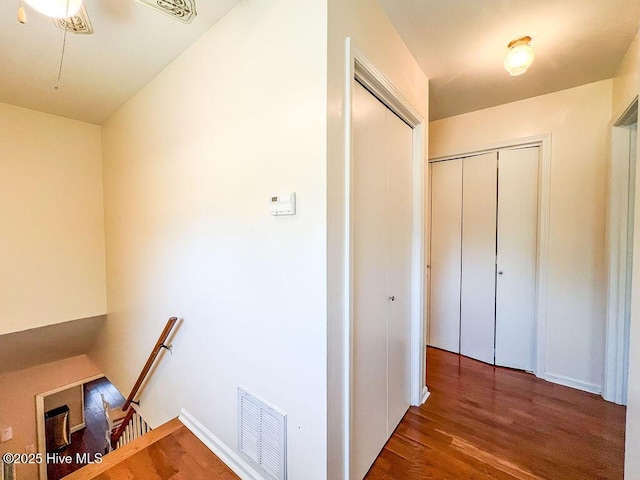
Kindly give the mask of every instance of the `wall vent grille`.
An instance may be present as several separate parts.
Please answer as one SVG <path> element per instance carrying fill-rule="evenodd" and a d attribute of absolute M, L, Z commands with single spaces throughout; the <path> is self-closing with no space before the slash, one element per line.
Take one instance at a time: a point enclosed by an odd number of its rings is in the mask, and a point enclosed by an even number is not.
<path fill-rule="evenodd" d="M 242 388 L 238 388 L 238 420 L 239 424 L 238 449 L 241 456 L 257 471 L 270 480 L 286 480 L 286 416 L 281 412 Z"/>
<path fill-rule="evenodd" d="M 15 465 L 12 463 L 6 463 L 0 459 L 0 480 L 15 480 Z"/>

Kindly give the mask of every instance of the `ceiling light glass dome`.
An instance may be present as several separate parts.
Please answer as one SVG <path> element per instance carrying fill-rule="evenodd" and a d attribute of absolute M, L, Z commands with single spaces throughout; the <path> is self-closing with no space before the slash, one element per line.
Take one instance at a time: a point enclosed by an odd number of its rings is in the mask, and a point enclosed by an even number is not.
<path fill-rule="evenodd" d="M 508 45 L 509 51 L 504 61 L 504 68 L 513 76 L 517 76 L 525 73 L 532 63 L 534 59 L 534 54 L 533 50 L 529 44 L 532 38 L 527 36 L 513 41 Z"/>
<path fill-rule="evenodd" d="M 47 16 L 54 18 L 67 18 L 76 15 L 79 11 L 82 5 L 82 0 L 24 0 L 27 4 L 35 10 Z"/>

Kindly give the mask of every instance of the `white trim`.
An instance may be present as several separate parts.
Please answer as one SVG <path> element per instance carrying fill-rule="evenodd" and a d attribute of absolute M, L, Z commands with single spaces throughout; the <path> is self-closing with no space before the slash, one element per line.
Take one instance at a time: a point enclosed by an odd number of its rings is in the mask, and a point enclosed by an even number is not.
<path fill-rule="evenodd" d="M 628 351 L 628 328 L 631 300 L 628 296 L 628 283 L 632 280 L 628 277 L 632 269 L 632 262 L 628 255 L 629 249 L 633 247 L 633 242 L 628 235 L 633 235 L 633 231 L 629 231 L 630 209 L 630 194 L 635 191 L 635 163 L 631 165 L 631 153 L 629 148 L 634 132 L 630 127 L 633 123 L 637 123 L 638 107 L 637 96 L 621 116 L 611 125 L 607 220 L 607 253 L 608 275 L 607 307 L 604 376 L 602 395 L 604 399 L 625 406 L 627 402 Z"/>
<path fill-rule="evenodd" d="M 421 405 L 425 403 L 429 397 L 430 395 L 430 393 L 427 387 L 428 386 L 424 386 L 422 391 L 421 400 Z"/>
<path fill-rule="evenodd" d="M 541 378 L 545 378 L 546 362 L 546 343 L 547 321 L 549 253 L 551 163 L 551 155 L 552 137 L 550 133 L 541 135 L 512 139 L 480 146 L 460 149 L 446 153 L 430 159 L 430 163 L 477 155 L 509 148 L 518 148 L 530 146 L 539 146 L 540 152 L 538 199 L 538 216 L 536 284 L 535 327 L 536 331 L 534 351 L 535 361 L 534 374 Z"/>
<path fill-rule="evenodd" d="M 476 146 L 457 148 L 429 158 L 429 163 L 455 159 L 464 157 L 475 156 L 506 148 L 518 147 L 535 146 L 540 144 L 542 140 L 551 139 L 551 134 L 543 134 L 541 135 L 531 136 L 505 140 Z"/>
<path fill-rule="evenodd" d="M 351 139 L 353 84 L 355 62 L 349 36 L 346 40 L 346 75 L 344 99 L 344 163 L 345 187 L 344 202 L 345 206 L 344 225 L 344 297 L 343 326 L 344 356 L 343 360 L 344 378 L 343 388 L 344 396 L 343 411 L 344 415 L 343 436 L 344 445 L 343 460 L 343 480 L 350 479 L 351 427 L 351 410 L 352 394 L 351 390 L 353 354 L 352 344 L 353 330 L 352 326 L 353 308 L 351 299 L 353 294 L 352 267 L 351 217 L 349 213 L 351 209 L 352 176 L 351 171 L 352 144 Z"/>
<path fill-rule="evenodd" d="M 590 393 L 596 394 L 600 394 L 602 390 L 602 386 L 597 384 L 586 382 L 569 377 L 550 373 L 546 372 L 542 378 L 547 381 L 568 387 L 581 390 Z"/>
<path fill-rule="evenodd" d="M 351 426 L 352 396 L 353 337 L 352 330 L 353 320 L 352 235 L 351 202 L 352 186 L 352 109 L 353 85 L 356 80 L 365 85 L 368 90 L 413 129 L 413 188 L 412 223 L 412 276 L 411 299 L 411 352 L 410 401 L 413 406 L 420 406 L 425 395 L 424 375 L 425 363 L 424 334 L 425 330 L 424 309 L 424 257 L 425 242 L 424 213 L 424 144 L 425 120 L 413 106 L 401 93 L 353 42 L 350 38 L 346 38 L 346 72 L 344 97 L 345 179 L 345 254 L 344 343 L 345 347 L 344 366 L 345 417 L 344 430 L 344 478 L 350 478 Z"/>
<path fill-rule="evenodd" d="M 243 480 L 263 480 L 265 479 L 254 470 L 234 451 L 212 433 L 194 417 L 183 408 L 178 418 L 197 438 L 201 441 L 224 463 L 237 475 Z"/>
<path fill-rule="evenodd" d="M 70 433 L 72 434 L 85 428 L 86 426 L 86 424 L 83 420 L 83 422 L 75 426 L 70 428 Z"/>
<path fill-rule="evenodd" d="M 83 385 L 90 382 L 104 377 L 104 374 L 101 373 L 51 390 L 35 395 L 36 416 L 37 451 L 44 457 L 46 457 L 46 443 L 44 417 L 44 397 L 81 385 Z M 38 467 L 38 476 L 39 480 L 47 480 L 47 470 L 46 462 L 41 462 Z M 82 405 L 83 407 L 83 420 L 84 418 L 84 397 L 83 399 Z M 70 430 L 73 434 L 74 429 Z M 84 429 L 84 421 L 82 426 Z"/>

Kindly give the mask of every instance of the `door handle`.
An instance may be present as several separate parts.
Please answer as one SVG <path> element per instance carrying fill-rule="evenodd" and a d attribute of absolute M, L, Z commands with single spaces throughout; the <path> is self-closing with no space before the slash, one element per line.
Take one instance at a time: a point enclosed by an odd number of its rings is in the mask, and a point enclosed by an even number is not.
<path fill-rule="evenodd" d="M 391 296 L 390 295 L 389 300 L 393 302 L 394 300 L 395 302 L 395 296 Z"/>
<path fill-rule="evenodd" d="M 498 275 L 503 275 L 503 271 L 498 271 Z"/>

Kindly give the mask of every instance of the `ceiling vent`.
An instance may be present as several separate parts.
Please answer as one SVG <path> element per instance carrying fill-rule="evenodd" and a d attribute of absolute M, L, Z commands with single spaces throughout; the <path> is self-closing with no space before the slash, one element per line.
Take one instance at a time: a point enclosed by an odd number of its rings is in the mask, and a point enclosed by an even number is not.
<path fill-rule="evenodd" d="M 197 14 L 196 9 L 195 0 L 137 0 L 138 2 L 149 6 L 156 9 L 165 14 L 175 18 L 185 23 L 191 23 Z"/>
<path fill-rule="evenodd" d="M 238 420 L 239 424 L 238 445 L 238 450 L 242 458 L 248 462 L 253 468 L 267 479 L 272 480 L 286 480 L 286 416 L 276 409 L 240 387 L 238 391 Z"/>
<path fill-rule="evenodd" d="M 94 30 L 84 5 L 83 4 L 77 14 L 67 18 L 55 18 L 54 23 L 58 28 L 76 34 L 84 34 L 88 35 L 94 33 Z"/>

